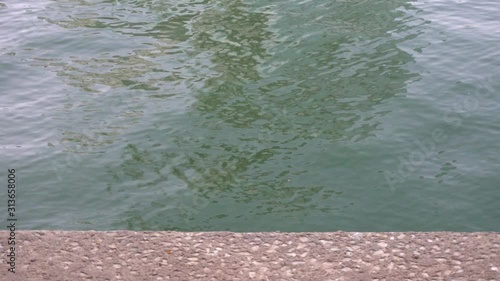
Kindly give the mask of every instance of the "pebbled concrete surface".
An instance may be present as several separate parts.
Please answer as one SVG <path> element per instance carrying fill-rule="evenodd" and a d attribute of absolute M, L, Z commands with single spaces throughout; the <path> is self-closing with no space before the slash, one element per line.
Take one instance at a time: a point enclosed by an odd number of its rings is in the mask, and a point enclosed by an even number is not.
<path fill-rule="evenodd" d="M 368 233 L 346 232 L 316 233 L 241 233 L 219 232 L 150 232 L 116 231 L 101 232 L 91 231 L 18 231 L 16 235 L 17 257 L 15 275 L 7 271 L 6 259 L 8 231 L 0 231 L 0 250 L 2 257 L 0 280 L 26 281 L 91 280 L 312 280 L 443 280 L 451 281 L 472 280 L 500 280 L 500 233 L 487 232 L 481 233 L 430 232 L 410 233 Z"/>

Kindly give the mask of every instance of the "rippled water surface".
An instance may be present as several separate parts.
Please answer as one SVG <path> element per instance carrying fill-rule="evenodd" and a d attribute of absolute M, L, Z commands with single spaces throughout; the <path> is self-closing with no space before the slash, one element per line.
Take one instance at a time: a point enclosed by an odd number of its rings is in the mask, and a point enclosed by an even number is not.
<path fill-rule="evenodd" d="M 279 1 L 100 0 L 0 1 L 0 115 L 2 122 L 0 149 L 4 179 L 8 168 L 15 168 L 18 178 L 17 216 L 23 229 L 83 229 L 289 231 L 390 231 L 423 230 L 500 231 L 500 17 L 500 4 L 494 0 L 380 1 L 283 0 Z"/>

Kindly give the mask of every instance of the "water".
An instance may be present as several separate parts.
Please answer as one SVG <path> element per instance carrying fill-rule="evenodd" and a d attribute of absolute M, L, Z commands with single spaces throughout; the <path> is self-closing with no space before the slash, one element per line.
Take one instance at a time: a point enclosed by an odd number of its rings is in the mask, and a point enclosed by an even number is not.
<path fill-rule="evenodd" d="M 18 179 L 17 213 L 21 229 L 86 229 L 279 231 L 406 231 L 411 230 L 500 231 L 500 165 L 500 90 L 500 5 L 495 1 L 442 0 L 438 1 L 187 1 L 130 0 L 86 1 L 3 1 L 0 5 L 0 114 L 3 126 L 0 132 L 1 169 L 15 168 Z"/>

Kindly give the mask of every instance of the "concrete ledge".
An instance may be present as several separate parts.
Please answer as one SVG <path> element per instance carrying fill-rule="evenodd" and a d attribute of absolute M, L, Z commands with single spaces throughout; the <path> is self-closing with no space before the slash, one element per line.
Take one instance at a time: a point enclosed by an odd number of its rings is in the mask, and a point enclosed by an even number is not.
<path fill-rule="evenodd" d="M 16 231 L 16 274 L 7 272 L 8 266 L 6 262 L 8 232 L 0 230 L 0 251 L 3 258 L 0 280 L 13 280 L 17 281 L 42 280 L 52 281 L 63 280 L 279 280 L 453 280 L 500 280 L 500 233 L 456 233 L 450 232 L 378 233 L 337 232 L 327 233 L 241 233 L 219 232 L 149 232 L 115 231 L 102 232 L 90 231 Z"/>

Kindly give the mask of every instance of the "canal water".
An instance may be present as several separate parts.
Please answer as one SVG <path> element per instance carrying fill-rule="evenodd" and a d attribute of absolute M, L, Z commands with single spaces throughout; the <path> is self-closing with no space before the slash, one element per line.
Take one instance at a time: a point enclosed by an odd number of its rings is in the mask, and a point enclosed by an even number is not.
<path fill-rule="evenodd" d="M 175 0 L 0 0 L 0 121 L 0 151 L 2 171 L 2 226 L 6 223 L 7 168 L 17 170 L 16 216 L 21 229 L 113 230 L 252 231 L 439 231 L 500 231 L 500 4 L 493 0 L 437 0 L 433 1 L 373 0 L 259 0 L 255 1 Z"/>

